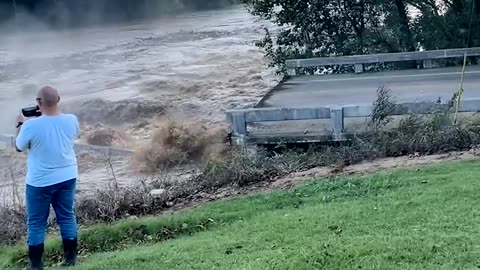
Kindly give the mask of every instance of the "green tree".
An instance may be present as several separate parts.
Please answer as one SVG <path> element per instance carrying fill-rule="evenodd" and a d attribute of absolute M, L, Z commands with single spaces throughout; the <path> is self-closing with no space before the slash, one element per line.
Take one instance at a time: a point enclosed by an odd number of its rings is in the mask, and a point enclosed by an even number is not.
<path fill-rule="evenodd" d="M 265 39 L 257 44 L 265 48 L 266 54 L 272 61 L 272 65 L 277 66 L 283 71 L 285 59 L 376 53 L 385 53 L 405 51 L 414 51 L 420 48 L 431 49 L 453 48 L 469 46 L 480 46 L 480 13 L 479 0 L 327 0 L 243 0 L 252 14 L 274 22 L 279 26 L 280 31 L 276 37 L 272 37 L 268 31 Z M 419 12 L 415 18 L 408 11 L 415 7 Z"/>
<path fill-rule="evenodd" d="M 433 4 L 415 4 L 422 10 L 421 14 L 415 21 L 415 27 L 418 36 L 417 41 L 426 49 L 441 49 L 465 47 L 473 47 L 480 46 L 480 11 L 478 7 L 480 0 L 453 0 L 451 1 L 439 1 L 435 7 Z"/>

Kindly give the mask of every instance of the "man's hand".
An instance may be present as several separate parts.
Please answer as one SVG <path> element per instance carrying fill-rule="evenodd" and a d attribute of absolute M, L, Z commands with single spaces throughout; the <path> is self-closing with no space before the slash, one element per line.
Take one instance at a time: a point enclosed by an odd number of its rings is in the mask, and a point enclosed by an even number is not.
<path fill-rule="evenodd" d="M 28 119 L 24 117 L 22 113 L 21 113 L 17 116 L 16 125 L 18 125 L 19 123 L 23 123 Z"/>
<path fill-rule="evenodd" d="M 20 133 L 22 124 L 28 119 L 20 112 L 21 113 L 17 116 L 16 123 L 16 132 L 15 141 L 19 134 Z M 17 152 L 23 152 L 17 148 L 16 141 L 14 144 Z"/>

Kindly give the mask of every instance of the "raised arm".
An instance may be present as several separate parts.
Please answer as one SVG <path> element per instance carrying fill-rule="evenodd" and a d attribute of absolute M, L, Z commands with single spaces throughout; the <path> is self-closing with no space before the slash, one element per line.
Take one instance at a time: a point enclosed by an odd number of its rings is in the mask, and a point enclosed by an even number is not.
<path fill-rule="evenodd" d="M 31 139 L 31 134 L 29 126 L 30 125 L 24 121 L 26 121 L 25 117 L 21 114 L 17 117 L 16 131 L 15 146 L 17 152 L 23 152 L 27 150 L 29 148 Z"/>

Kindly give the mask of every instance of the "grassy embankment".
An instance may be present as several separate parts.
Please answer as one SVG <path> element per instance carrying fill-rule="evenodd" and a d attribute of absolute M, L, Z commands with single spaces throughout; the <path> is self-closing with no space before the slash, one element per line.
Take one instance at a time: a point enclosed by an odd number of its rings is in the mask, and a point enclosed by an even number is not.
<path fill-rule="evenodd" d="M 76 269 L 306 269 L 476 269 L 480 262 L 480 226 L 480 210 L 478 206 L 480 187 L 480 161 L 446 163 L 438 166 L 379 173 L 374 175 L 323 179 L 286 191 L 279 191 L 213 203 L 164 217 L 130 220 L 114 225 L 99 225 L 82 231 L 83 250 L 88 255 Z M 10 248 L 0 254 L 0 268 L 21 257 L 20 251 Z M 52 258 L 61 251 L 57 239 L 48 244 L 48 256 Z"/>

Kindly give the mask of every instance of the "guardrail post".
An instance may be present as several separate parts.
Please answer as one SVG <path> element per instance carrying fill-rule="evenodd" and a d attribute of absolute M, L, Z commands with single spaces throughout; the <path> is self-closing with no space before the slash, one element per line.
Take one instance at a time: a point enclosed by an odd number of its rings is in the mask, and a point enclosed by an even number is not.
<path fill-rule="evenodd" d="M 423 60 L 423 66 L 425 69 L 429 69 L 433 68 L 433 63 L 432 59 L 425 59 L 427 60 Z"/>
<path fill-rule="evenodd" d="M 297 75 L 297 71 L 296 68 L 287 68 L 287 74 L 290 76 L 295 76 Z"/>
<path fill-rule="evenodd" d="M 364 65 L 361 63 L 357 63 L 354 65 L 355 73 L 363 73 L 364 71 Z"/>
<path fill-rule="evenodd" d="M 230 118 L 231 123 L 234 135 L 246 136 L 247 134 L 247 127 L 246 123 L 245 114 L 244 112 L 232 112 Z"/>
<path fill-rule="evenodd" d="M 344 129 L 344 117 L 343 108 L 341 107 L 330 108 L 331 112 L 331 122 L 333 134 L 333 141 L 341 141 L 345 140 Z"/>

